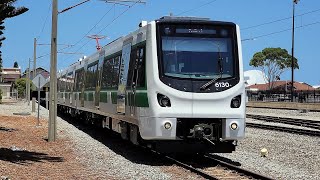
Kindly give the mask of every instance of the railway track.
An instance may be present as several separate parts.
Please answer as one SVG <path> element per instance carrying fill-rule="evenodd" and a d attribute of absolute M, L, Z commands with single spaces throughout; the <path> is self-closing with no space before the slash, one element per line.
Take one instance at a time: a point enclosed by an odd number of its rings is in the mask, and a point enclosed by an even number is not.
<path fill-rule="evenodd" d="M 198 155 L 192 158 L 188 157 L 189 158 L 180 158 L 178 159 L 172 156 L 164 155 L 165 158 L 171 161 L 177 165 L 186 169 L 201 176 L 206 179 L 215 180 L 221 180 L 225 179 L 232 180 L 237 180 L 242 179 L 240 180 L 251 179 L 269 180 L 273 179 L 260 174 L 244 169 L 227 162 L 225 162 L 213 155 L 207 154 L 209 155 Z M 155 151 L 152 152 L 162 155 Z"/>
<path fill-rule="evenodd" d="M 68 122 L 72 124 L 80 130 L 86 133 L 95 139 L 106 145 L 110 146 L 115 151 L 121 154 L 125 153 L 125 156 L 132 156 L 133 153 L 137 162 L 141 161 L 140 157 L 145 161 L 150 160 L 150 162 L 155 161 L 160 162 L 165 161 L 170 163 L 167 164 L 173 164 L 188 170 L 206 179 L 229 179 L 227 180 L 236 179 L 253 179 L 270 180 L 271 178 L 246 170 L 236 166 L 231 163 L 228 163 L 211 155 L 199 155 L 191 159 L 189 156 L 181 160 L 158 152 L 144 146 L 133 146 L 127 143 L 117 136 L 111 132 L 106 137 L 106 131 L 102 129 L 96 129 L 92 126 L 88 126 L 82 123 L 77 121 L 73 121 L 71 117 L 64 117 Z M 124 145 L 126 150 L 124 152 Z M 111 140 L 110 137 L 114 137 Z M 140 150 L 143 153 L 139 153 Z M 155 156 L 151 155 L 154 154 Z"/>
<path fill-rule="evenodd" d="M 302 119 L 288 118 L 277 117 L 269 116 L 257 115 L 253 115 L 247 114 L 247 118 L 250 118 L 267 122 L 279 123 L 292 125 L 300 127 L 305 127 L 314 129 L 316 130 L 287 127 L 279 126 L 254 123 L 248 122 L 246 123 L 247 127 L 261 128 L 262 129 L 275 130 L 279 131 L 292 133 L 304 135 L 315 136 L 320 136 L 320 125 L 320 121 L 315 121 Z"/>
<path fill-rule="evenodd" d="M 320 121 L 308 120 L 304 119 L 292 118 L 286 118 L 282 117 L 268 116 L 259 115 L 247 114 L 246 117 L 249 118 L 260 120 L 268 122 L 272 122 L 286 124 L 298 126 L 306 127 L 320 130 Z"/>

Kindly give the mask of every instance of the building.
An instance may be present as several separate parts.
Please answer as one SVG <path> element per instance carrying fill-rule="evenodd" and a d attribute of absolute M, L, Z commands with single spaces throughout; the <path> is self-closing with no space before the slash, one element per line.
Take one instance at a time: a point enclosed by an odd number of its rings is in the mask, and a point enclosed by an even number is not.
<path fill-rule="evenodd" d="M 291 83 L 291 81 L 274 81 L 272 90 L 275 91 L 290 91 Z M 294 82 L 294 90 L 297 91 L 308 91 L 315 90 L 315 88 L 308 84 L 303 82 Z M 270 90 L 270 84 L 268 83 L 264 83 L 266 84 L 255 84 L 247 87 L 248 90 L 251 91 L 265 91 Z"/>
<path fill-rule="evenodd" d="M 1 77 L 2 83 L 14 83 L 17 78 L 18 80 L 21 76 L 21 69 L 19 68 L 2 68 Z"/>
<path fill-rule="evenodd" d="M 21 69 L 19 68 L 2 68 L 2 70 L 0 74 L 0 88 L 2 91 L 2 98 L 4 99 L 9 98 L 13 96 L 17 97 L 16 96 L 16 90 L 14 89 L 14 85 L 15 81 L 21 77 Z"/>
<path fill-rule="evenodd" d="M 49 78 L 50 74 L 47 70 L 41 67 L 38 67 L 36 70 L 36 75 L 40 73 L 42 74 L 45 79 Z M 23 78 L 27 78 L 27 73 L 28 69 L 26 69 L 21 76 Z M 33 75 L 33 69 L 30 69 L 30 79 L 32 80 L 34 78 Z"/>

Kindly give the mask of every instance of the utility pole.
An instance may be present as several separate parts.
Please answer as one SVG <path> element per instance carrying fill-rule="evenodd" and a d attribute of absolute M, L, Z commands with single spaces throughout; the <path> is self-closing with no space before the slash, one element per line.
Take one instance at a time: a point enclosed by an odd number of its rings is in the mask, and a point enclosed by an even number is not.
<path fill-rule="evenodd" d="M 49 103 L 49 110 L 48 139 L 49 142 L 55 141 L 56 137 L 56 133 L 57 129 L 56 125 L 57 109 L 57 81 L 56 77 L 57 67 L 57 26 L 58 4 L 58 0 L 52 0 L 52 28 L 51 43 L 51 47 L 50 68 L 50 82 Z"/>
<path fill-rule="evenodd" d="M 295 65 L 294 60 L 294 42 L 295 26 L 295 6 L 298 2 L 300 0 L 293 0 L 293 13 L 292 18 L 293 16 L 292 27 L 292 50 L 291 67 L 291 102 L 295 101 L 294 100 L 294 69 Z"/>
<path fill-rule="evenodd" d="M 34 38 L 34 56 L 33 65 L 34 63 L 33 68 L 33 79 L 36 75 L 36 52 L 37 40 L 38 39 Z"/>
<path fill-rule="evenodd" d="M 27 81 L 26 85 L 27 83 L 27 89 L 26 87 L 27 91 L 27 97 L 28 107 L 30 104 L 30 63 L 31 59 L 29 58 L 28 66 L 27 77 Z"/>

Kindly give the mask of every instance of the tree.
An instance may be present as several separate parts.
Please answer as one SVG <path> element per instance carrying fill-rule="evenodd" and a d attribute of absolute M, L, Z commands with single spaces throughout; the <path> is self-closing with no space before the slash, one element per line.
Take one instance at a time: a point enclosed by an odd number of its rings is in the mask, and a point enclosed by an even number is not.
<path fill-rule="evenodd" d="M 269 84 L 269 89 L 273 89 L 274 82 L 276 79 L 280 79 L 281 74 L 287 70 L 291 68 L 291 66 L 292 56 L 290 55 L 286 49 L 278 48 L 266 48 L 259 52 L 255 53 L 253 57 L 250 61 L 250 66 L 256 67 L 261 69 L 267 76 L 267 80 Z M 294 67 L 295 69 L 299 69 L 298 61 L 295 57 L 294 60 Z"/>
<path fill-rule="evenodd" d="M 4 22 L 5 19 L 14 17 L 22 14 L 28 11 L 28 8 L 24 7 L 14 7 L 14 3 L 18 0 L 1 0 L 0 5 L 0 49 L 2 45 L 2 40 L 3 42 L 6 38 L 2 36 L 5 29 Z M 0 73 L 2 69 L 2 55 L 1 57 L 2 52 L 0 50 Z"/>
<path fill-rule="evenodd" d="M 26 78 L 19 78 L 21 79 L 16 79 L 14 86 L 14 88 L 16 88 L 18 92 L 18 96 L 20 97 L 24 97 L 25 96 L 26 86 L 27 81 L 30 81 L 30 90 L 34 90 L 37 88 L 32 84 L 34 83 L 30 80 Z"/>
<path fill-rule="evenodd" d="M 13 66 L 14 68 L 18 68 L 19 67 L 17 61 L 15 61 Z"/>

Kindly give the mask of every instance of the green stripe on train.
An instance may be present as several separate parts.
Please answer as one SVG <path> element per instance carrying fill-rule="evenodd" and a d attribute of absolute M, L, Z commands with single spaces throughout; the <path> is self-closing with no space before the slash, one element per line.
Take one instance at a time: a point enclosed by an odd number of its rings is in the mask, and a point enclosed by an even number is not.
<path fill-rule="evenodd" d="M 108 101 L 108 93 L 106 92 L 100 92 L 100 102 L 102 102 L 107 103 Z"/>
<path fill-rule="evenodd" d="M 93 101 L 94 99 L 93 92 L 85 92 L 84 95 L 84 100 L 87 101 Z"/>
<path fill-rule="evenodd" d="M 117 92 L 111 92 L 111 96 L 112 104 L 117 104 Z"/>
<path fill-rule="evenodd" d="M 128 105 L 133 106 L 131 105 L 138 107 L 149 107 L 148 99 L 147 94 L 147 92 L 136 92 L 135 94 L 135 98 L 132 92 L 128 92 L 128 97 L 127 95 L 128 100 L 127 98 Z"/>

